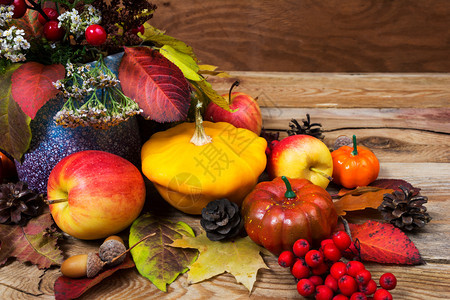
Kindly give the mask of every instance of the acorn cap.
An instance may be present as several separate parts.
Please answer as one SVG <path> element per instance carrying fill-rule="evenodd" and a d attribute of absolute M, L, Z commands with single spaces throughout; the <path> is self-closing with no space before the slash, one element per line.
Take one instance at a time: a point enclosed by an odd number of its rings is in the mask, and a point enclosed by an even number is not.
<path fill-rule="evenodd" d="M 108 239 L 103 242 L 99 249 L 99 256 L 102 261 L 106 262 L 106 265 L 110 267 L 118 265 L 122 263 L 125 259 L 126 255 L 123 255 L 113 262 L 111 263 L 112 260 L 123 253 L 126 252 L 126 248 L 124 244 L 121 242 L 115 239 Z"/>
<path fill-rule="evenodd" d="M 88 253 L 87 262 L 86 276 L 89 278 L 95 277 L 103 267 L 104 263 L 97 255 L 97 254 L 93 252 L 89 252 L 91 253 Z"/>

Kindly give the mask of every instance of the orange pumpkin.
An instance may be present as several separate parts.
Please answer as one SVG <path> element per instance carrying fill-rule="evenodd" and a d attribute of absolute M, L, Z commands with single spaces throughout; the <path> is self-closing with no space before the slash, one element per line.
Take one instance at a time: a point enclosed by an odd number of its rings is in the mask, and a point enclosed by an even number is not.
<path fill-rule="evenodd" d="M 242 213 L 244 220 L 244 226 L 249 237 L 256 243 L 263 246 L 276 255 L 285 250 L 290 250 L 297 239 L 304 238 L 315 246 L 322 240 L 331 235 L 337 223 L 337 215 L 330 194 L 324 189 L 305 179 L 288 179 L 284 176 L 275 178 L 272 182 L 260 182 L 245 199 L 242 205 Z"/>
<path fill-rule="evenodd" d="M 349 189 L 361 186 L 365 186 L 376 180 L 378 176 L 380 168 L 380 164 L 375 154 L 365 147 L 356 146 L 356 136 L 353 134 L 353 147 L 347 146 L 343 146 L 338 149 L 333 151 L 331 154 L 333 161 L 333 181 L 337 184 Z"/>

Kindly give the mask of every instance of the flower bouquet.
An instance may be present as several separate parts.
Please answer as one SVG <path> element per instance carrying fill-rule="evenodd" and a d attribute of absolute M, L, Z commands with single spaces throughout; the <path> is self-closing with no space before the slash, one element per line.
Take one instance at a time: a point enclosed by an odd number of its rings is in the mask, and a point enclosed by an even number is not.
<path fill-rule="evenodd" d="M 71 153 L 88 149 L 105 150 L 122 156 L 138 165 L 140 144 L 136 114 L 159 123 L 184 121 L 192 114 L 191 101 L 203 102 L 204 106 L 211 101 L 229 110 L 228 102 L 216 93 L 206 80 L 205 75 L 225 75 L 216 71 L 214 66 L 200 65 L 191 47 L 151 26 L 149 22 L 157 7 L 145 0 L 131 1 L 67 0 L 45 1 L 22 0 L 18 1 L 0 1 L 0 121 L 0 150 L 16 160 L 20 180 L 28 181 L 31 187 L 44 191 L 49 173 L 59 160 Z"/>

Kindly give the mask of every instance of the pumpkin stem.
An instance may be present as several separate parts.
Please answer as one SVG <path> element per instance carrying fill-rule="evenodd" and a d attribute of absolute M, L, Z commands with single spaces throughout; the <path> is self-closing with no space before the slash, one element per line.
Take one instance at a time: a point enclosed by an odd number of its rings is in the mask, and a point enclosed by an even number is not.
<path fill-rule="evenodd" d="M 284 196 L 287 198 L 291 199 L 292 198 L 296 198 L 296 194 L 295 193 L 292 189 L 291 185 L 287 178 L 284 176 L 281 177 L 281 178 L 284 182 L 286 186 L 286 191 Z"/>
<path fill-rule="evenodd" d="M 195 130 L 190 142 L 197 146 L 200 146 L 205 145 L 212 142 L 212 138 L 206 134 L 203 125 L 202 126 L 203 121 L 200 110 L 202 103 L 198 102 L 196 106 L 195 115 Z"/>
<path fill-rule="evenodd" d="M 356 136 L 354 134 L 353 137 L 353 151 L 350 153 L 354 156 L 358 155 L 357 146 L 356 140 Z"/>

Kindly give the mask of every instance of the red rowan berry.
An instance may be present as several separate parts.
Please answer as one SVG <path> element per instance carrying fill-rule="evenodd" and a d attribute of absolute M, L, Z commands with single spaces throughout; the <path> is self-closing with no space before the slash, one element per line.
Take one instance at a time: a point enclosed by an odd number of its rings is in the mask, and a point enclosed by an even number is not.
<path fill-rule="evenodd" d="M 293 246 L 293 250 L 294 254 L 298 257 L 304 257 L 306 253 L 310 250 L 310 246 L 309 242 L 305 239 L 300 239 L 296 241 Z"/>
<path fill-rule="evenodd" d="M 379 282 L 382 288 L 386 290 L 391 290 L 395 288 L 397 283 L 397 280 L 395 276 L 391 273 L 385 273 L 380 277 Z"/>
<path fill-rule="evenodd" d="M 339 294 L 335 296 L 331 299 L 334 300 L 348 300 L 350 299 L 346 296 L 342 294 Z"/>
<path fill-rule="evenodd" d="M 313 267 L 313 268 L 319 266 L 323 261 L 323 255 L 320 251 L 316 250 L 309 250 L 305 255 L 305 260 L 308 266 Z"/>
<path fill-rule="evenodd" d="M 367 298 L 365 294 L 361 292 L 356 292 L 351 295 L 350 300 L 367 300 Z"/>
<path fill-rule="evenodd" d="M 324 285 L 320 285 L 316 287 L 316 292 L 315 299 L 318 300 L 332 300 L 334 294 L 333 292 L 328 286 Z"/>
<path fill-rule="evenodd" d="M 333 240 L 330 238 L 328 239 L 326 239 L 322 240 L 320 246 L 321 244 L 321 248 L 323 248 L 325 245 L 330 244 L 334 244 Z"/>
<path fill-rule="evenodd" d="M 353 277 L 356 277 L 357 273 L 365 269 L 365 266 L 359 261 L 358 261 L 352 260 L 354 261 L 349 261 L 346 266 L 347 268 L 347 274 Z"/>
<path fill-rule="evenodd" d="M 338 261 L 331 266 L 330 270 L 330 274 L 337 280 L 342 276 L 346 274 L 347 274 L 346 264 L 344 262 Z"/>
<path fill-rule="evenodd" d="M 300 279 L 306 278 L 309 277 L 310 273 L 310 268 L 305 264 L 304 260 L 300 259 L 298 259 L 294 264 L 291 269 L 291 273 L 295 278 Z"/>
<path fill-rule="evenodd" d="M 309 280 L 316 286 L 322 285 L 323 283 L 323 281 L 322 277 L 321 277 L 317 275 L 314 275 L 310 277 L 309 276 Z"/>
<path fill-rule="evenodd" d="M 359 285 L 364 285 L 368 283 L 371 279 L 371 273 L 367 270 L 365 269 L 358 272 L 355 277 L 356 280 Z"/>
<path fill-rule="evenodd" d="M 375 281 L 372 278 L 367 284 L 363 285 L 359 285 L 359 291 L 363 292 L 366 295 L 370 295 L 374 294 L 377 289 L 377 285 Z"/>
<path fill-rule="evenodd" d="M 373 297 L 374 300 L 392 300 L 393 298 L 389 291 L 386 290 L 381 288 L 376 291 Z"/>
<path fill-rule="evenodd" d="M 290 267 L 294 264 L 295 260 L 295 257 L 293 252 L 286 250 L 288 251 L 284 251 L 279 255 L 278 260 L 278 262 L 280 266 L 286 268 L 286 267 Z"/>
<path fill-rule="evenodd" d="M 337 292 L 338 288 L 338 282 L 336 278 L 334 278 L 330 273 L 325 279 L 324 284 L 329 287 L 335 292 Z"/>
<path fill-rule="evenodd" d="M 334 233 L 332 237 L 332 239 L 337 248 L 343 251 L 349 248 L 352 242 L 348 234 L 344 231 L 339 231 L 335 233 Z"/>
<path fill-rule="evenodd" d="M 358 287 L 355 279 L 352 277 L 348 275 L 343 275 L 338 281 L 338 286 L 341 293 L 347 296 L 350 296 L 358 290 Z"/>
<path fill-rule="evenodd" d="M 304 279 L 306 278 L 302 279 L 297 283 L 297 290 L 300 295 L 306 297 L 311 296 L 315 291 L 315 287 L 313 283 L 308 279 Z"/>
<path fill-rule="evenodd" d="M 330 243 L 328 244 L 326 244 L 323 248 L 323 254 L 325 258 L 332 262 L 335 262 L 339 260 L 342 256 L 341 252 L 334 244 Z"/>

